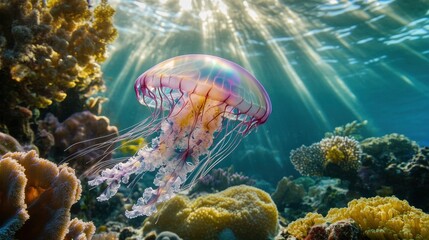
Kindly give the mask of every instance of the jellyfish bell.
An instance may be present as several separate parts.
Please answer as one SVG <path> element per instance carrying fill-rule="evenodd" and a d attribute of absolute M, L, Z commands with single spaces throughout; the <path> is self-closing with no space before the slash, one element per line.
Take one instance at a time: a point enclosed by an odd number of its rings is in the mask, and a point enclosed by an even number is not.
<path fill-rule="evenodd" d="M 156 211 L 156 204 L 170 199 L 177 192 L 190 186 L 200 177 L 208 173 L 214 166 L 225 158 L 238 145 L 242 138 L 258 126 L 266 122 L 271 112 L 271 104 L 268 94 L 255 77 L 239 65 L 224 59 L 214 56 L 197 54 L 174 57 L 158 64 L 143 73 L 135 82 L 134 88 L 136 93 L 137 100 L 151 110 L 151 116 L 135 126 L 118 138 L 115 142 L 127 139 L 155 136 L 148 144 L 143 147 L 133 156 L 128 159 L 102 171 L 88 184 L 95 186 L 106 183 L 108 188 L 96 199 L 104 201 L 115 195 L 119 188 L 121 183 L 128 184 L 131 175 L 135 174 L 137 179 L 146 172 L 158 170 L 154 180 L 155 189 L 150 187 L 145 189 L 143 195 L 125 216 L 131 218 L 143 215 L 149 216 Z"/>

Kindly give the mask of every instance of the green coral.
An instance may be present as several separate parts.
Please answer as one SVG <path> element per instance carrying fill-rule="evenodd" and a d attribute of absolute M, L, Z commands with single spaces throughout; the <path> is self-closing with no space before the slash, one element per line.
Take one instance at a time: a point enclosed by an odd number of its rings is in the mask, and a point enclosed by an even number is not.
<path fill-rule="evenodd" d="M 231 187 L 219 193 L 202 196 L 194 200 L 190 200 L 183 196 L 176 196 L 165 203 L 158 206 L 158 212 L 145 220 L 143 230 L 145 234 L 154 230 L 158 232 L 166 231 L 170 231 L 174 232 L 184 239 L 196 239 L 200 240 L 207 239 L 218 239 L 219 235 L 226 231 L 231 231 L 237 239 L 268 239 L 274 237 L 277 231 L 277 223 L 278 213 L 275 205 L 267 193 L 259 189 L 249 186 L 242 185 Z"/>
<path fill-rule="evenodd" d="M 71 88 L 76 88 L 83 94 L 91 94 L 104 88 L 99 62 L 105 59 L 106 46 L 115 39 L 117 33 L 112 22 L 114 11 L 104 0 L 92 11 L 89 7 L 86 0 L 50 0 L 46 1 L 32 0 L 13 0 L 0 3 L 0 66 L 0 77 L 3 81 L 0 90 L 2 97 L 0 104 L 1 109 L 12 109 L 18 105 L 30 108 L 44 108 L 50 105 L 55 101 L 60 102 L 66 98 L 66 91 Z"/>
<path fill-rule="evenodd" d="M 407 201 L 400 200 L 395 197 L 375 197 L 371 198 L 362 198 L 349 202 L 347 208 L 332 208 L 324 218 L 321 214 L 309 213 L 306 217 L 291 223 L 284 230 L 282 236 L 293 236 L 299 239 L 304 239 L 307 235 L 310 228 L 316 225 L 326 223 L 333 223 L 346 220 L 351 219 L 361 228 L 365 235 L 371 239 L 413 239 L 418 240 L 429 239 L 429 214 L 425 213 L 421 210 L 409 205 Z"/>

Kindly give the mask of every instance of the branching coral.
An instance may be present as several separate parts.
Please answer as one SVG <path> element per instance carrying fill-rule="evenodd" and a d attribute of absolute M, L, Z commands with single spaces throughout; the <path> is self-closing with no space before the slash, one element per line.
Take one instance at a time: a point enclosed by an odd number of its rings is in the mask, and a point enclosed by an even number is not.
<path fill-rule="evenodd" d="M 112 41 L 117 35 L 111 20 L 114 11 L 105 0 L 91 12 L 86 0 L 51 0 L 44 4 L 45 1 L 26 0 L 24 1 L 8 1 L 0 5 L 1 21 L 0 35 L 3 43 L 0 53 L 1 65 L 0 76 L 8 82 L 2 83 L 1 92 L 4 100 L 14 101 L 1 104 L 12 106 L 17 104 L 42 108 L 48 106 L 54 101 L 62 101 L 66 96 L 65 91 L 69 88 L 77 87 L 84 92 L 90 92 L 102 88 L 103 84 L 100 73 L 100 67 L 97 62 L 104 60 L 104 55 L 106 51 L 106 45 Z"/>
<path fill-rule="evenodd" d="M 402 201 L 394 197 L 376 197 L 372 198 L 364 198 L 353 200 L 349 203 L 347 208 L 331 209 L 324 219 L 321 214 L 309 213 L 304 219 L 300 219 L 290 224 L 284 231 L 284 236 L 294 236 L 299 239 L 303 239 L 307 236 L 308 232 L 312 226 L 326 222 L 333 223 L 346 220 L 351 219 L 356 223 L 366 236 L 372 239 L 413 239 L 418 240 L 429 239 L 429 215 L 420 210 L 409 205 L 407 201 Z"/>
<path fill-rule="evenodd" d="M 75 177 L 73 169 L 64 165 L 58 167 L 53 163 L 47 160 L 39 158 L 34 150 L 27 153 L 19 152 L 4 154 L 0 160 L 0 210 L 1 214 L 0 221 L 1 230 L 0 235 L 6 233 L 8 237 L 13 236 L 18 239 L 63 239 L 69 230 L 70 218 L 70 209 L 72 205 L 79 200 L 81 192 L 80 181 Z M 87 227 L 81 230 L 85 231 L 84 235 L 90 238 L 92 232 L 84 229 L 93 228 L 92 223 L 86 223 Z"/>
<path fill-rule="evenodd" d="M 8 133 L 7 128 L 13 128 L 18 125 L 16 120 L 20 120 L 19 115 L 11 120 L 14 112 L 21 106 L 30 109 L 30 113 L 36 108 L 45 108 L 55 102 L 61 102 L 67 97 L 66 91 L 73 88 L 78 90 L 81 95 L 90 95 L 105 88 L 101 75 L 99 62 L 105 59 L 106 46 L 115 39 L 117 33 L 112 22 L 114 11 L 104 0 L 91 11 L 86 0 L 50 0 L 46 1 L 32 0 L 12 0 L 1 2 L 0 7 L 0 76 L 2 80 L 0 87 L 1 100 L 0 107 L 3 113 L 0 117 L 0 125 L 6 129 L 1 130 Z M 20 141 L 27 140 L 17 135 L 23 135 L 22 129 L 15 133 L 9 132 Z"/>
<path fill-rule="evenodd" d="M 147 233 L 153 230 L 160 231 L 171 231 L 176 233 L 181 237 L 185 239 L 218 239 L 218 235 L 225 230 L 231 230 L 237 239 L 267 239 L 274 236 L 277 230 L 277 210 L 269 195 L 263 191 L 253 187 L 243 185 L 232 187 L 219 193 L 206 195 L 191 201 L 185 197 L 177 196 L 171 199 L 167 202 L 159 206 L 159 211 L 145 220 L 143 231 Z"/>

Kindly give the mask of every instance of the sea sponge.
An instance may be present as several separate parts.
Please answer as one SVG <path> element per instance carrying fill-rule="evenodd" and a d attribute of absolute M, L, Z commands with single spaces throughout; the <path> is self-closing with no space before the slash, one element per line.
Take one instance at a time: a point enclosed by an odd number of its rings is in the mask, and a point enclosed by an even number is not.
<path fill-rule="evenodd" d="M 13 236 L 17 239 L 63 239 L 69 230 L 70 218 L 70 207 L 79 200 L 81 192 L 81 187 L 80 182 L 74 174 L 74 170 L 65 165 L 56 166 L 55 164 L 47 160 L 39 158 L 34 150 L 26 153 L 22 152 L 6 153 L 0 160 L 0 211 L 3 217 L 3 213 L 8 213 L 13 209 L 17 210 L 17 214 L 11 218 L 10 214 L 4 215 L 12 220 L 11 222 L 2 223 L 1 232 L 9 233 L 8 237 Z M 93 234 L 85 229 L 93 227 L 92 223 L 86 223 L 86 228 L 82 230 L 87 232 L 83 234 L 89 237 Z M 4 191 L 4 186 L 7 186 L 7 191 Z M 17 223 L 16 219 L 22 220 Z M 25 191 L 21 190 L 25 187 Z"/>
<path fill-rule="evenodd" d="M 402 201 L 395 197 L 375 197 L 371 198 L 362 198 L 353 200 L 349 203 L 347 208 L 332 208 L 324 218 L 319 214 L 310 213 L 304 219 L 300 219 L 288 225 L 282 235 L 285 236 L 294 236 L 299 239 L 304 239 L 312 226 L 326 222 L 333 223 L 346 220 L 351 219 L 356 223 L 366 236 L 372 239 L 413 239 L 418 240 L 429 239 L 429 214 L 425 213 L 421 210 L 409 205 L 407 201 Z"/>
<path fill-rule="evenodd" d="M 236 239 L 268 239 L 275 236 L 278 225 L 277 221 L 278 213 L 275 205 L 267 193 L 259 189 L 244 185 L 231 187 L 219 193 L 202 196 L 194 200 L 190 200 L 183 196 L 177 196 L 158 206 L 158 212 L 146 219 L 144 223 L 143 232 L 147 233 L 153 230 L 158 232 L 167 231 L 171 231 L 177 234 L 182 238 L 191 240 L 196 239 L 200 240 L 207 239 L 218 239 L 220 233 L 226 230 L 232 231 Z"/>

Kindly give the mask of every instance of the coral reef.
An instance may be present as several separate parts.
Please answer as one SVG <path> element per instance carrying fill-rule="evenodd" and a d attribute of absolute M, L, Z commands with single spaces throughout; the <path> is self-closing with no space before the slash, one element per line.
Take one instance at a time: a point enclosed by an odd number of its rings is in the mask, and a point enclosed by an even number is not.
<path fill-rule="evenodd" d="M 158 232 L 167 231 L 171 231 L 177 234 L 184 239 L 218 239 L 219 235 L 226 229 L 230 229 L 237 239 L 267 239 L 276 235 L 277 229 L 277 210 L 275 205 L 268 194 L 256 188 L 244 185 L 236 186 L 215 194 L 209 194 L 198 198 L 192 201 L 185 197 L 181 196 L 176 196 L 168 201 L 158 206 L 158 212 L 146 219 L 144 223 L 143 232 L 147 233 L 154 230 Z"/>
<path fill-rule="evenodd" d="M 375 197 L 371 198 L 362 198 L 353 200 L 349 203 L 347 208 L 332 208 L 324 218 L 321 214 L 310 213 L 304 218 L 296 221 L 288 225 L 283 231 L 282 236 L 286 238 L 292 236 L 298 239 L 302 239 L 306 238 L 313 226 L 326 223 L 337 223 L 343 221 L 353 220 L 361 230 L 364 236 L 370 239 L 412 239 L 421 240 L 429 238 L 429 215 L 418 209 L 409 205 L 407 201 L 402 201 L 395 197 Z"/>
<path fill-rule="evenodd" d="M 31 142 L 32 131 L 28 126 L 32 111 L 41 108 L 46 108 L 54 102 L 61 102 L 66 98 L 68 89 L 75 89 L 83 96 L 87 97 L 105 88 L 103 82 L 99 63 L 105 59 L 106 46 L 116 38 L 117 32 L 112 23 L 113 9 L 103 0 L 95 8 L 91 9 L 86 0 L 50 0 L 46 1 L 20 0 L 4 1 L 0 6 L 0 77 L 3 81 L 0 87 L 2 115 L 0 117 L 0 125 L 3 132 L 10 134 L 22 142 L 27 143 Z M 24 109 L 30 114 L 25 117 L 21 114 Z"/>
<path fill-rule="evenodd" d="M 70 207 L 79 200 L 81 192 L 80 182 L 76 177 L 73 170 L 65 165 L 57 166 L 53 163 L 47 160 L 39 158 L 34 150 L 27 153 L 19 152 L 4 154 L 0 160 L 1 167 L 0 170 L 0 194 L 0 205 L 2 214 L 1 221 L 1 234 L 5 233 L 18 239 L 63 239 L 69 230 L 70 224 Z M 93 232 L 94 227 L 92 223 L 84 223 L 73 219 L 72 226 L 74 236 L 78 236 L 90 238 Z M 78 229 L 77 224 L 82 224 L 85 226 Z M 84 233 L 77 233 L 81 229 Z M 7 188 L 5 192 L 5 185 Z"/>
<path fill-rule="evenodd" d="M 243 184 L 252 186 L 256 182 L 250 178 L 239 173 L 236 173 L 232 167 L 230 167 L 225 170 L 221 168 L 212 170 L 211 172 L 202 178 L 198 179 L 195 185 L 189 190 L 189 195 L 200 192 L 205 192 L 209 193 L 221 191 L 227 189 L 228 187 L 235 186 Z"/>
<path fill-rule="evenodd" d="M 365 139 L 361 143 L 364 152 L 362 161 L 363 167 L 358 171 L 359 180 L 353 188 L 367 196 L 380 195 L 394 195 L 398 197 L 407 199 L 413 205 L 426 211 L 429 210 L 429 198 L 425 192 L 429 191 L 429 152 L 428 148 L 420 148 L 417 143 L 400 134 L 389 134 L 382 137 Z"/>
<path fill-rule="evenodd" d="M 52 115 L 48 114 L 45 118 L 45 120 L 39 123 L 39 128 L 44 129 L 52 134 L 55 140 L 55 156 L 58 158 L 64 158 L 64 153 L 68 156 L 74 156 L 73 160 L 68 163 L 80 174 L 93 171 L 91 167 L 102 159 L 108 161 L 111 157 L 111 150 L 113 150 L 113 145 L 106 144 L 102 145 L 90 152 L 85 152 L 85 154 L 81 154 L 81 151 L 90 147 L 104 143 L 119 135 L 116 126 L 110 126 L 109 119 L 102 116 L 97 116 L 88 111 L 82 111 L 74 114 L 61 123 Z"/>
<path fill-rule="evenodd" d="M 359 168 L 361 163 L 360 160 L 361 159 L 362 151 L 358 142 L 352 138 L 340 136 L 332 136 L 334 137 L 325 138 L 320 141 L 321 142 L 315 143 L 308 147 L 303 145 L 297 149 L 291 151 L 290 156 L 290 160 L 295 167 L 302 175 L 311 176 L 326 176 L 337 177 L 347 179 L 354 175 Z"/>
<path fill-rule="evenodd" d="M 339 240 L 343 239 L 352 240 L 363 240 L 368 239 L 362 232 L 361 230 L 353 220 L 346 220 L 342 221 L 336 222 L 332 224 L 326 223 L 318 225 L 312 226 L 308 232 L 307 236 L 304 238 L 307 240 Z"/>
<path fill-rule="evenodd" d="M 284 177 L 278 182 L 277 187 L 275 191 L 271 196 L 276 205 L 279 210 L 280 211 L 281 211 L 286 207 L 290 207 L 298 205 L 301 203 L 305 194 L 305 190 L 303 186 L 295 183 L 290 178 Z"/>
<path fill-rule="evenodd" d="M 278 183 L 276 191 L 272 194 L 272 198 L 278 208 L 280 215 L 286 218 L 286 222 L 295 220 L 304 216 L 308 212 L 318 212 L 325 215 L 332 207 L 346 207 L 348 202 L 354 197 L 349 194 L 348 186 L 345 181 L 341 181 L 340 179 L 320 178 L 301 177 L 296 179 L 288 178 L 284 178 Z"/>
<path fill-rule="evenodd" d="M 103 83 L 100 74 L 100 66 L 96 63 L 104 60 L 107 44 L 113 41 L 117 34 L 113 26 L 111 18 L 115 11 L 103 0 L 92 12 L 88 6 L 88 2 L 84 0 L 77 0 L 67 1 L 63 0 L 35 1 L 25 0 L 27 1 L 9 1 L 1 5 L 0 12 L 2 16 L 1 26 L 1 75 L 7 82 L 1 89 L 3 100 L 7 99 L 14 102 L 2 102 L 1 107 L 21 105 L 43 108 L 49 105 L 54 101 L 62 101 L 66 97 L 65 90 L 76 87 L 85 92 L 93 92 L 103 87 Z"/>
<path fill-rule="evenodd" d="M 393 133 L 380 137 L 373 137 L 365 139 L 360 143 L 362 150 L 365 154 L 370 155 L 371 160 L 373 165 L 380 169 L 384 169 L 388 165 L 392 163 L 399 163 L 410 159 L 419 152 L 419 147 L 417 143 L 411 140 L 405 136 L 400 134 Z"/>

